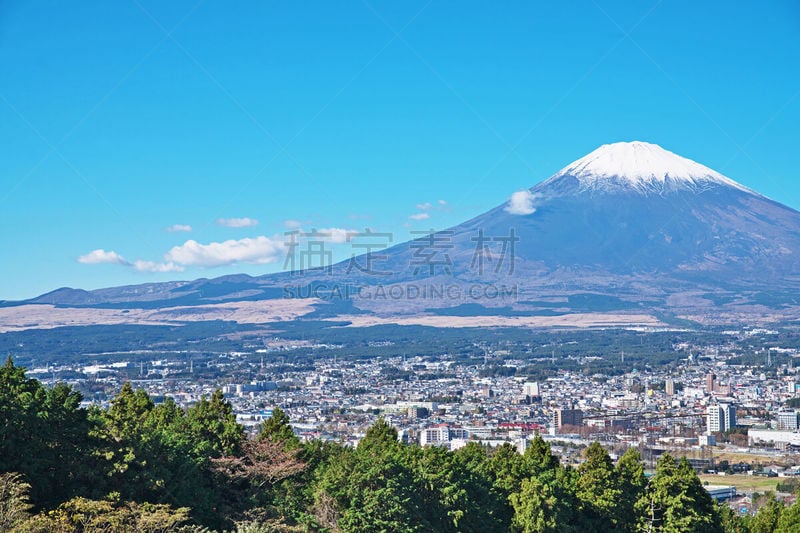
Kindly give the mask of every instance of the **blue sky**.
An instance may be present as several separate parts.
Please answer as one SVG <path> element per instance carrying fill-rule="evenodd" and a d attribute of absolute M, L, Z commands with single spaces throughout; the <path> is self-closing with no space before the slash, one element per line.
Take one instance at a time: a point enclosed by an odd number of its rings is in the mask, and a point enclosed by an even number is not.
<path fill-rule="evenodd" d="M 12 0 L 0 3 L 0 248 L 0 299 L 24 299 L 63 286 L 87 288 L 243 273 L 258 275 L 283 268 L 285 231 L 326 230 L 340 260 L 348 255 L 340 230 L 392 232 L 395 241 L 408 240 L 410 230 L 441 229 L 472 217 L 507 200 L 512 192 L 532 186 L 605 142 L 644 140 L 695 160 L 796 209 L 800 208 L 800 182 L 796 165 L 800 119 L 800 9 L 795 2 L 504 2 L 178 2 L 136 1 L 67 3 Z"/>

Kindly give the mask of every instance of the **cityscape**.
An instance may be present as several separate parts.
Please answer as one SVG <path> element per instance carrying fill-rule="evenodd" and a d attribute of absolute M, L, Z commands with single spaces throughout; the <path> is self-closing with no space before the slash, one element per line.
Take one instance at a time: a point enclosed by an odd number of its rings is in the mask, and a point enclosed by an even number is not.
<path fill-rule="evenodd" d="M 355 447 L 371 425 L 381 417 L 395 427 L 402 442 L 458 449 L 473 441 L 492 448 L 508 442 L 523 454 L 531 438 L 541 434 L 565 460 L 578 464 L 582 461 L 581 450 L 596 440 L 609 449 L 614 457 L 633 447 L 641 450 L 650 469 L 662 452 L 687 457 L 699 473 L 719 475 L 719 485 L 726 485 L 725 474 L 776 477 L 800 476 L 800 369 L 793 365 L 800 352 L 795 346 L 760 349 L 752 364 L 742 364 L 739 346 L 754 338 L 771 339 L 778 331 L 756 329 L 725 332 L 731 341 L 727 345 L 699 346 L 682 343 L 672 347 L 680 358 L 663 368 L 643 368 L 613 375 L 583 371 L 555 371 L 548 377 L 536 381 L 516 373 L 527 363 L 496 347 L 475 346 L 486 354 L 482 360 L 467 360 L 445 354 L 351 359 L 334 357 L 291 363 L 295 350 L 339 348 L 297 340 L 265 337 L 261 348 L 213 355 L 165 354 L 157 360 L 148 352 L 129 354 L 139 361 L 126 360 L 126 353 L 95 355 L 95 365 L 32 367 L 27 373 L 45 383 L 66 382 L 85 393 L 87 407 L 93 402 L 105 407 L 125 381 L 145 390 L 157 402 L 169 396 L 184 410 L 219 388 L 232 406 L 237 422 L 254 433 L 277 407 L 287 413 L 297 436 L 304 441 L 316 439 L 339 442 Z M 731 504 L 748 506 L 752 495 L 740 490 Z M 392 346 L 392 340 L 371 342 L 374 347 Z M 554 347 L 551 363 L 557 364 Z M 624 351 L 617 356 L 624 363 Z"/>

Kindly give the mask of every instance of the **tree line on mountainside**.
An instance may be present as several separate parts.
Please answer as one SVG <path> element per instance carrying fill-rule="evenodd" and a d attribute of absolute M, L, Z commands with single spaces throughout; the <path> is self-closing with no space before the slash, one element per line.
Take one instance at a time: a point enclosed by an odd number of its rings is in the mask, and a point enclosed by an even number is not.
<path fill-rule="evenodd" d="M 787 532 L 800 530 L 800 503 L 786 507 L 771 497 L 755 516 L 740 517 L 727 507 L 715 504 L 688 463 L 665 454 L 659 460 L 654 474 L 647 478 L 639 452 L 630 449 L 615 463 L 597 442 L 586 449 L 584 462 L 576 468 L 563 465 L 540 436 L 533 439 L 523 455 L 508 443 L 490 450 L 473 442 L 456 451 L 400 443 L 396 430 L 381 419 L 374 424 L 355 448 L 322 441 L 300 442 L 280 408 L 262 425 L 256 438 L 248 439 L 219 390 L 185 411 L 169 399 L 156 406 L 146 392 L 125 384 L 108 408 L 80 408 L 81 395 L 64 384 L 47 388 L 9 360 L 0 370 L 0 531 L 27 532 L 173 531 L 200 532 L 218 531 L 467 532 L 623 532 L 646 531 L 679 532 Z"/>

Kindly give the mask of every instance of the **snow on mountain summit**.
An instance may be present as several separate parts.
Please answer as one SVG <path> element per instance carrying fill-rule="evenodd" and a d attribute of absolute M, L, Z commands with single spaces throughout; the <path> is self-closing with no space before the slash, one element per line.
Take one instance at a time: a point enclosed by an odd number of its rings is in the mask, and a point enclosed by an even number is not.
<path fill-rule="evenodd" d="M 715 171 L 701 164 L 673 153 L 655 144 L 637 141 L 607 144 L 602 146 L 564 168 L 546 182 L 553 182 L 565 177 L 570 176 L 578 180 L 580 190 L 611 191 L 620 189 L 648 193 L 652 192 L 661 193 L 676 190 L 690 190 L 699 191 L 715 185 L 727 185 L 741 190 L 750 191 L 743 186 Z"/>

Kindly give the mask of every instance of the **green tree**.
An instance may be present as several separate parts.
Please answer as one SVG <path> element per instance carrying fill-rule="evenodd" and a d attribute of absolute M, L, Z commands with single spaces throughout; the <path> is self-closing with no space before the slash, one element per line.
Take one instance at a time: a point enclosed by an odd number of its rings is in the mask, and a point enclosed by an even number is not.
<path fill-rule="evenodd" d="M 155 496 L 154 489 L 159 483 L 150 466 L 157 466 L 150 462 L 149 451 L 156 437 L 144 431 L 148 427 L 147 418 L 155 405 L 144 390 L 134 390 L 129 383 L 125 383 L 118 394 L 112 399 L 110 407 L 104 411 L 94 410 L 92 415 L 97 424 L 93 434 L 101 444 L 95 453 L 99 464 L 103 465 L 108 481 L 109 491 L 119 487 L 126 498 L 138 501 L 147 501 Z"/>
<path fill-rule="evenodd" d="M 37 506 L 54 506 L 70 497 L 87 484 L 82 477 L 90 472 L 84 465 L 88 441 L 89 423 L 86 411 L 79 406 L 83 396 L 66 385 L 58 384 L 51 388 L 45 388 L 37 380 L 26 377 L 24 368 L 15 366 L 9 356 L 4 366 L 0 367 L 0 472 L 18 472 L 32 482 L 30 494 L 32 503 Z"/>
<path fill-rule="evenodd" d="M 609 532 L 622 530 L 620 525 L 622 521 L 616 510 L 623 494 L 611 459 L 606 451 L 597 441 L 589 446 L 585 452 L 586 461 L 580 465 L 577 471 L 579 475 L 576 482 L 576 496 L 580 501 L 586 515 L 588 530 Z"/>
<path fill-rule="evenodd" d="M 794 533 L 800 531 L 800 503 L 796 502 L 793 505 L 782 510 L 780 517 L 777 523 L 776 533 Z"/>
<path fill-rule="evenodd" d="M 465 446 L 457 450 L 453 455 L 453 460 L 459 468 L 463 469 L 462 478 L 469 496 L 471 511 L 464 522 L 475 524 L 473 531 L 507 531 L 510 526 L 510 504 L 507 499 L 501 499 L 493 489 L 493 481 L 489 472 L 488 459 L 485 449 L 475 442 L 470 442 Z"/>
<path fill-rule="evenodd" d="M 511 493 L 519 491 L 523 480 L 531 476 L 533 472 L 525 458 L 517 452 L 516 448 L 509 443 L 504 443 L 492 452 L 488 462 L 489 469 L 493 482 L 494 489 L 503 499 L 507 499 Z"/>
<path fill-rule="evenodd" d="M 556 531 L 563 532 L 576 531 L 585 525 L 586 519 L 576 494 L 577 473 L 573 470 L 562 467 L 557 456 L 553 454 L 549 444 L 538 434 L 530 442 L 522 459 L 522 466 L 506 474 L 507 478 L 514 478 L 518 488 L 512 492 L 508 498 L 513 508 L 512 531 Z M 516 462 L 511 458 L 512 465 Z"/>
<path fill-rule="evenodd" d="M 556 483 L 544 483 L 534 476 L 522 482 L 520 491 L 511 495 L 510 499 L 514 512 L 510 530 L 516 533 L 571 532 L 579 530 L 580 517 L 578 508 L 571 506 L 561 498 L 559 492 L 563 492 Z"/>
<path fill-rule="evenodd" d="M 655 475 L 651 478 L 643 495 L 637 504 L 640 526 L 642 530 L 675 533 L 689 531 L 720 532 L 722 531 L 716 516 L 713 500 L 703 487 L 699 479 L 684 457 L 678 464 L 670 454 L 664 454 L 658 461 Z"/>
<path fill-rule="evenodd" d="M 489 480 L 470 470 L 462 459 L 465 456 L 450 452 L 444 448 L 435 446 L 424 447 L 412 446 L 403 448 L 412 468 L 414 477 L 414 491 L 421 499 L 421 508 L 422 520 L 438 532 L 496 531 L 503 528 L 497 510 L 500 504 L 492 493 Z"/>
<path fill-rule="evenodd" d="M 750 533 L 771 533 L 777 530 L 783 509 L 783 504 L 777 501 L 774 494 L 770 492 L 766 497 L 766 501 L 758 510 L 757 514 L 748 521 L 748 529 Z"/>
<path fill-rule="evenodd" d="M 357 463 L 355 449 L 338 445 L 328 451 L 327 457 L 317 459 L 316 475 L 311 492 L 311 498 L 313 502 L 309 510 L 313 521 L 324 529 L 336 531 L 343 512 L 350 506 L 348 480 Z"/>
<path fill-rule="evenodd" d="M 237 423 L 230 404 L 225 400 L 222 391 L 217 389 L 208 400 L 204 395 L 200 401 L 189 409 L 186 415 L 187 429 L 191 434 L 195 445 L 194 454 L 198 457 L 216 457 L 238 453 L 244 437 L 243 427 Z"/>
<path fill-rule="evenodd" d="M 380 418 L 367 432 L 354 452 L 341 452 L 335 461 L 331 461 L 318 483 L 315 498 L 316 515 L 322 524 L 332 524 L 344 531 L 365 532 L 395 531 L 400 532 L 429 531 L 436 530 L 424 521 L 422 506 L 422 496 L 415 490 L 413 473 L 405 447 L 397 439 L 397 431 Z"/>
<path fill-rule="evenodd" d="M 189 509 L 183 508 L 175 509 L 169 506 L 156 504 L 128 502 L 120 504 L 105 500 L 100 501 L 79 498 L 69 500 L 52 511 L 35 516 L 18 528 L 20 532 L 33 533 L 92 533 L 109 532 L 166 533 L 175 531 L 189 519 Z"/>
<path fill-rule="evenodd" d="M 381 455 L 398 451 L 402 445 L 399 443 L 397 430 L 383 418 L 379 418 L 367 431 L 365 435 L 359 442 L 357 449 L 360 453 L 364 454 Z"/>
<path fill-rule="evenodd" d="M 261 424 L 258 437 L 260 439 L 267 439 L 284 443 L 286 447 L 293 449 L 300 447 L 300 442 L 295 434 L 291 425 L 289 416 L 278 406 L 273 409 L 272 415 Z"/>
<path fill-rule="evenodd" d="M 619 500 L 615 510 L 617 524 L 621 531 L 633 531 L 637 522 L 636 503 L 643 496 L 646 485 L 646 478 L 644 472 L 644 465 L 640 453 L 635 448 L 630 448 L 619 460 L 615 468 L 620 490 Z"/>
<path fill-rule="evenodd" d="M 203 398 L 185 414 L 171 399 L 156 407 L 145 390 L 134 390 L 127 382 L 105 411 L 94 410 L 92 415 L 97 421 L 96 437 L 99 443 L 95 453 L 98 469 L 106 474 L 105 492 L 118 491 L 124 500 L 172 505 L 176 507 L 192 507 L 192 517 L 200 523 L 217 528 L 232 526 L 218 511 L 228 492 L 221 484 L 227 480 L 214 475 L 210 459 L 237 450 L 243 429 L 236 424 L 229 404 L 217 393 L 209 400 Z"/>
<path fill-rule="evenodd" d="M 537 432 L 533 439 L 531 439 L 524 455 L 525 462 L 535 476 L 545 472 L 555 472 L 560 465 L 558 457 L 552 453 L 550 445 L 543 438 Z"/>

